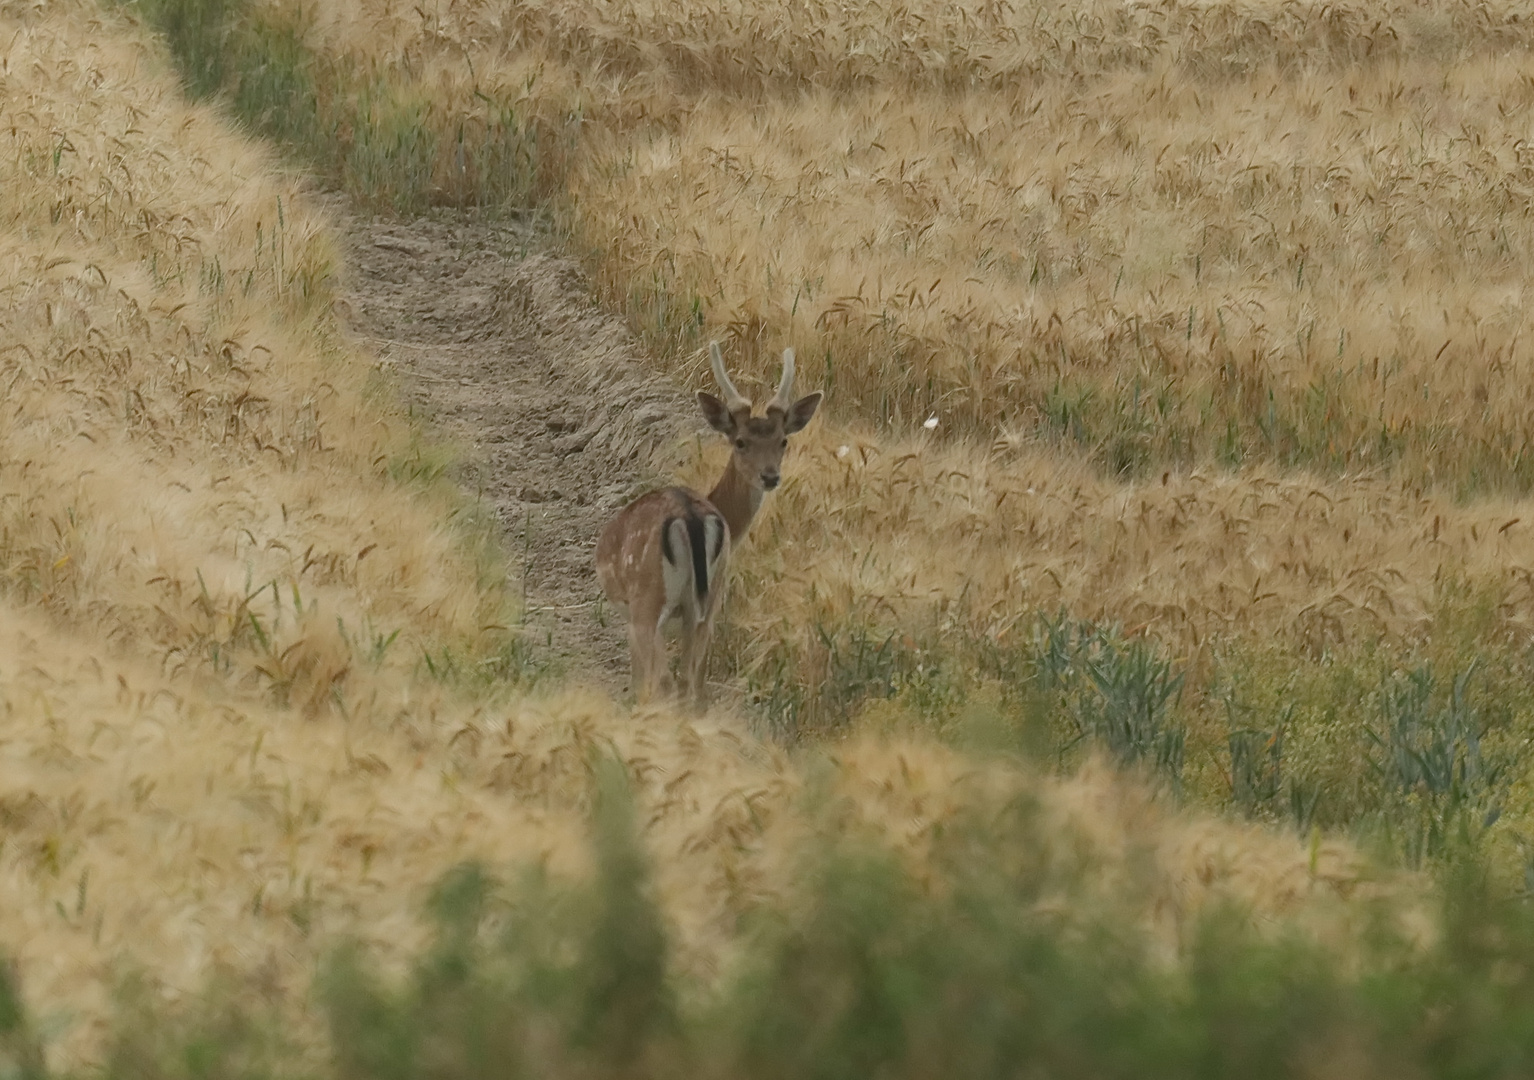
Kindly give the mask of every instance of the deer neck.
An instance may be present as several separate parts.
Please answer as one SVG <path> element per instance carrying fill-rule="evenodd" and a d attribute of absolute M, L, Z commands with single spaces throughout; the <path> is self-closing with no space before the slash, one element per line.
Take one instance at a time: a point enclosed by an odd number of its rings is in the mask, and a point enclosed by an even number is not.
<path fill-rule="evenodd" d="M 738 544 L 744 536 L 763 499 L 763 491 L 749 482 L 738 470 L 732 457 L 722 476 L 709 494 L 709 500 L 725 518 L 729 527 L 732 544 Z"/>

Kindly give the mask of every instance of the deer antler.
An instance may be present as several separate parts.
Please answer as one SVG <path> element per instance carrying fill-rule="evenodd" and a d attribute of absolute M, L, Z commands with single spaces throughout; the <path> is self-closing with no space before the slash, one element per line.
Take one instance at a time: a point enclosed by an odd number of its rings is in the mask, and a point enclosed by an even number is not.
<path fill-rule="evenodd" d="M 725 370 L 722 354 L 717 342 L 710 342 L 711 366 L 717 383 L 723 394 L 726 408 L 732 414 L 743 408 L 749 415 L 752 409 L 752 403 L 739 392 L 729 378 Z"/>
<path fill-rule="evenodd" d="M 791 407 L 795 368 L 795 354 L 793 348 L 786 348 L 783 353 L 783 368 L 779 386 L 775 396 L 766 408 L 770 410 L 776 410 L 783 413 L 787 413 Z"/>

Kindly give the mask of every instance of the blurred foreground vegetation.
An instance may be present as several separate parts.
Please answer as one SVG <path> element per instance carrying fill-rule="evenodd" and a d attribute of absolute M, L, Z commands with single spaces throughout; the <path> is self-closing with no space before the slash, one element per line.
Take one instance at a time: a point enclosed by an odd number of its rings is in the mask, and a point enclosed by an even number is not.
<path fill-rule="evenodd" d="M 1171 949 L 1109 899 L 1085 900 L 1093 865 L 1043 830 L 1037 808 L 1020 801 L 995 820 L 970 821 L 946 837 L 942 884 L 918 879 L 868 837 L 823 834 L 806 841 L 793 894 L 769 898 L 733 932 L 733 960 L 711 979 L 678 973 L 635 830 L 622 767 L 597 760 L 592 835 L 594 870 L 582 884 L 561 884 L 532 868 L 499 881 L 480 866 L 463 866 L 438 883 L 431 900 L 436 941 L 403 972 L 386 974 L 356 945 L 334 951 L 313 984 L 313 1006 L 329 1021 L 330 1060 L 300 1053 L 277 1026 L 278 1002 L 256 985 L 221 985 L 172 1008 L 144 982 L 124 982 L 105 1076 L 128 1078 L 335 1076 L 350 1080 L 540 1076 L 553 1077 L 1054 1077 L 1525 1076 L 1534 1064 L 1534 904 L 1491 892 L 1473 856 L 1444 860 L 1436 930 L 1417 933 L 1385 902 L 1348 956 L 1229 907 L 1206 916 L 1190 939 Z M 0 1075 L 31 1080 L 51 1075 L 13 973 L 0 982 Z"/>

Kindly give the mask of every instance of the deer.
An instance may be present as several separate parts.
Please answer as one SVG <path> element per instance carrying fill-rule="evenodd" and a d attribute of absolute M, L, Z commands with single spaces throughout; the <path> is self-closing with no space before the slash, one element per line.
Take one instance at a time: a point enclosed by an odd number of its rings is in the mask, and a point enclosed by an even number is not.
<path fill-rule="evenodd" d="M 766 495 L 781 483 L 781 465 L 789 436 L 805 428 L 822 401 L 820 391 L 793 401 L 794 351 L 790 347 L 782 353 L 782 372 L 777 391 L 760 416 L 729 379 L 717 341 L 709 344 L 712 371 L 722 398 L 700 390 L 696 398 L 707 425 L 731 440 L 732 454 L 721 476 L 706 496 L 679 485 L 648 492 L 627 505 L 602 529 L 596 549 L 596 570 L 604 594 L 614 607 L 626 611 L 633 687 L 641 704 L 668 690 L 669 676 L 664 629 L 673 618 L 680 622 L 680 669 L 683 699 L 701 708 L 706 704 L 702 675 L 716 620 L 726 595 L 726 575 L 732 552 L 744 538 Z"/>

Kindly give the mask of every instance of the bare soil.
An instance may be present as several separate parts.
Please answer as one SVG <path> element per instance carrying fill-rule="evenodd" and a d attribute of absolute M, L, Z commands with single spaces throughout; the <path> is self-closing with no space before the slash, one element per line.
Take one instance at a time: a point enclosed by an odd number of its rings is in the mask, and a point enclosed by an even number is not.
<path fill-rule="evenodd" d="M 399 221 L 351 216 L 340 206 L 350 274 L 342 293 L 348 325 L 397 376 L 406 401 L 461 453 L 457 480 L 493 508 L 512 559 L 521 562 L 528 636 L 534 648 L 572 677 L 618 693 L 627 685 L 629 664 L 623 621 L 604 609 L 593 566 L 595 540 L 604 522 L 639 491 L 665 480 L 654 463 L 704 428 L 686 394 L 646 368 L 625 326 L 593 306 L 578 265 L 545 250 L 536 228 L 456 216 Z"/>

